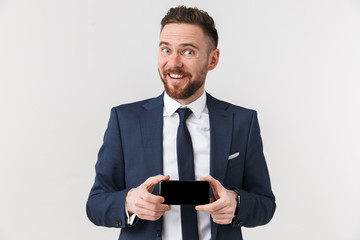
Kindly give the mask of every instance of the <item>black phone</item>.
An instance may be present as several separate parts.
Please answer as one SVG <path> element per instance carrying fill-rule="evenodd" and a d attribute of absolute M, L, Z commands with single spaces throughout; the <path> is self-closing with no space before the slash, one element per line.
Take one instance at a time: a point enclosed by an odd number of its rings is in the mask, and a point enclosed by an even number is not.
<path fill-rule="evenodd" d="M 165 199 L 164 204 L 175 205 L 199 205 L 208 204 L 210 199 L 210 187 L 209 182 L 205 181 L 181 181 L 170 180 L 166 181 L 161 181 L 159 189 L 160 193 Z"/>

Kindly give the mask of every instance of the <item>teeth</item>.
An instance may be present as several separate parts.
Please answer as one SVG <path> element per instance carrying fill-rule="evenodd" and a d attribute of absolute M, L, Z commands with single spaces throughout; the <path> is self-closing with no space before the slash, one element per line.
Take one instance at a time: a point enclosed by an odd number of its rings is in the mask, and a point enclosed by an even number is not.
<path fill-rule="evenodd" d="M 173 78 L 179 79 L 184 77 L 182 76 L 184 75 L 172 74 L 170 73 L 170 77 Z"/>

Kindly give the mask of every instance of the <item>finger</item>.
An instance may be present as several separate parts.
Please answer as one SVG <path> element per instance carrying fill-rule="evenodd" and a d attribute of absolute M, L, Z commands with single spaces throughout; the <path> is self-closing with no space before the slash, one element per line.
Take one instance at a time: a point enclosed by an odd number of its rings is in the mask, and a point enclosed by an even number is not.
<path fill-rule="evenodd" d="M 170 210 L 171 207 L 169 205 L 157 203 L 153 203 L 145 201 L 144 199 L 139 198 L 134 202 L 135 208 L 135 212 L 137 213 L 143 210 L 145 210 L 153 212 L 164 212 Z"/>
<path fill-rule="evenodd" d="M 211 214 L 211 216 L 214 222 L 221 224 L 227 224 L 231 223 L 233 218 L 234 218 L 234 214 L 230 211 L 231 212 L 227 211 L 222 213 L 218 212 L 220 213 L 215 213 Z"/>
<path fill-rule="evenodd" d="M 138 197 L 148 203 L 156 204 L 160 204 L 164 202 L 164 197 L 156 195 L 153 194 L 145 190 L 140 190 L 138 193 Z"/>
<path fill-rule="evenodd" d="M 230 213 L 230 212 L 227 206 L 225 206 L 221 204 L 219 204 L 216 209 L 215 207 L 213 211 L 210 211 L 210 214 L 221 215 L 225 214 Z"/>
<path fill-rule="evenodd" d="M 170 178 L 170 176 L 157 175 L 157 176 L 150 177 L 140 186 L 144 186 L 148 191 L 152 191 L 154 186 L 162 181 L 167 180 L 171 179 Z"/>
<path fill-rule="evenodd" d="M 210 213 L 213 214 L 227 214 L 234 215 L 236 207 L 236 203 L 235 202 L 235 206 L 229 198 L 225 198 L 225 197 L 216 201 L 220 202 L 219 203 L 219 207 L 212 212 Z"/>
<path fill-rule="evenodd" d="M 227 207 L 222 207 L 224 208 L 221 208 L 215 211 L 211 212 L 211 215 L 218 217 L 223 217 L 221 218 L 228 217 L 232 217 L 234 216 L 234 212 L 231 208 Z"/>
<path fill-rule="evenodd" d="M 137 210 L 145 210 L 152 213 L 153 214 L 158 213 L 163 214 L 165 212 L 170 210 L 171 209 L 170 205 L 160 204 L 154 204 L 143 202 L 138 204 L 139 209 Z"/>
<path fill-rule="evenodd" d="M 219 199 L 214 202 L 208 204 L 202 205 L 197 205 L 195 209 L 199 211 L 207 211 L 211 214 L 219 214 L 217 215 L 226 214 L 230 214 L 233 212 L 232 208 L 229 208 L 229 207 L 223 199 Z"/>
<path fill-rule="evenodd" d="M 220 206 L 219 201 L 215 201 L 213 202 L 208 204 L 200 205 L 199 205 L 194 208 L 198 211 L 204 211 L 213 212 L 220 208 Z"/>
<path fill-rule="evenodd" d="M 165 212 L 166 211 L 160 211 L 154 212 L 150 210 L 146 209 L 139 209 L 139 210 L 136 215 L 140 218 L 146 220 L 153 220 L 151 221 L 159 219 Z"/>
<path fill-rule="evenodd" d="M 211 176 L 207 176 L 202 178 L 199 180 L 204 181 L 208 181 L 210 184 L 213 190 L 214 194 L 217 199 L 220 198 L 222 192 L 224 188 L 220 182 Z"/>

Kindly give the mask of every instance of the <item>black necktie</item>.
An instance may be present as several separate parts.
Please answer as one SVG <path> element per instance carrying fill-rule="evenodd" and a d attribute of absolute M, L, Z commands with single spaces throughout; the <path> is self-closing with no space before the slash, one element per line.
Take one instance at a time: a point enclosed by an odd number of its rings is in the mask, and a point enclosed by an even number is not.
<path fill-rule="evenodd" d="M 179 115 L 180 119 L 177 135 L 177 158 L 178 166 L 179 180 L 191 181 L 195 180 L 194 167 L 194 163 L 192 143 L 190 134 L 186 125 L 186 120 L 188 116 L 193 112 L 188 108 L 180 109 L 180 107 L 177 111 Z M 196 211 L 194 206 L 182 205 L 181 210 L 182 240 L 198 240 L 198 233 L 197 218 Z"/>

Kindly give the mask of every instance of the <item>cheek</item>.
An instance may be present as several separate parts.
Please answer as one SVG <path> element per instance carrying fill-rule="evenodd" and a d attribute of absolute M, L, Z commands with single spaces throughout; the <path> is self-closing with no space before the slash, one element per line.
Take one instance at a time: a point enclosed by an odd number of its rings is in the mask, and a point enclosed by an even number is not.
<path fill-rule="evenodd" d="M 206 59 L 195 59 L 197 60 L 190 61 L 188 62 L 188 66 L 191 67 L 192 70 L 198 72 L 202 70 L 207 64 L 207 63 Z"/>
<path fill-rule="evenodd" d="M 164 59 L 159 53 L 158 58 L 158 65 L 159 67 L 163 65 L 164 61 Z"/>

